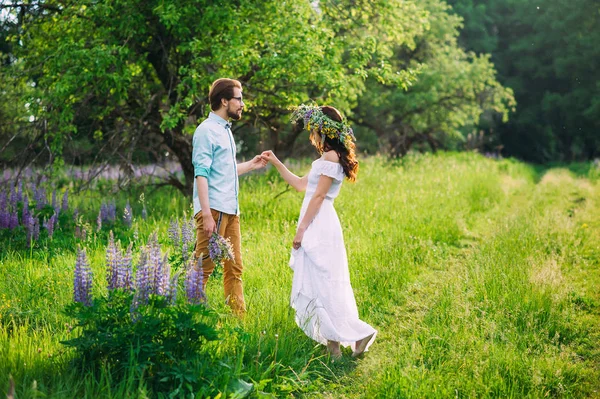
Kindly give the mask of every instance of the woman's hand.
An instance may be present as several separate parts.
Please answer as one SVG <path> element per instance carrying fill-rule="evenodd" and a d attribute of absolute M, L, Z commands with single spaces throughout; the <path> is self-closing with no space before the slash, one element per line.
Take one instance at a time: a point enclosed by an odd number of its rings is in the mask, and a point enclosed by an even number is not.
<path fill-rule="evenodd" d="M 301 247 L 301 243 L 305 232 L 305 229 L 303 228 L 298 228 L 298 229 L 295 236 L 293 240 L 293 247 L 296 251 L 297 250 Z"/>
<path fill-rule="evenodd" d="M 275 164 L 280 163 L 279 159 L 276 156 L 271 150 L 266 151 L 262 152 L 261 157 L 267 161 L 273 164 Z"/>

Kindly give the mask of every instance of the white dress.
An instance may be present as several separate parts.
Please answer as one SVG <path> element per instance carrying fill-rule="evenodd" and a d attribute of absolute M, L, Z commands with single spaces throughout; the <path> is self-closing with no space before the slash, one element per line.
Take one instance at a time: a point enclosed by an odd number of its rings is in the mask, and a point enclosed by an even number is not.
<path fill-rule="evenodd" d="M 292 251 L 290 266 L 294 271 L 291 298 L 291 306 L 296 312 L 296 321 L 300 328 L 311 338 L 320 343 L 325 344 L 329 341 L 338 341 L 344 346 L 350 346 L 354 350 L 356 341 L 375 333 L 367 345 L 367 349 L 373 342 L 377 331 L 368 324 L 360 320 L 350 280 L 347 258 L 341 226 L 333 204 L 335 198 L 339 194 L 344 175 L 342 165 L 321 159 L 314 161 L 308 176 L 308 183 L 299 218 L 300 222 L 316 189 L 320 176 L 324 175 L 334 178 L 333 182 L 318 212 L 305 232 L 300 248 Z"/>

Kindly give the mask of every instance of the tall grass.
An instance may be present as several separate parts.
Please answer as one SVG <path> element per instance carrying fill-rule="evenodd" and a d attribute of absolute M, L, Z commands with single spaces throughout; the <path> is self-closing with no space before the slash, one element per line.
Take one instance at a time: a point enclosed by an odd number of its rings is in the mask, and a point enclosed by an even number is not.
<path fill-rule="evenodd" d="M 374 347 L 361 359 L 351 360 L 347 349 L 343 361 L 332 363 L 323 348 L 308 339 L 296 326 L 289 305 L 292 272 L 287 263 L 303 194 L 288 190 L 274 170 L 242 178 L 241 185 L 244 285 L 249 314 L 241 321 L 232 316 L 223 302 L 222 281 L 209 281 L 209 305 L 220 314 L 221 341 L 213 347 L 228 371 L 221 378 L 207 383 L 226 396 L 251 392 L 247 383 L 254 384 L 250 396 L 266 393 L 278 396 L 335 397 L 591 397 L 600 395 L 600 298 L 598 293 L 600 257 L 600 190 L 590 168 L 587 175 L 556 167 L 542 171 L 511 160 L 494 161 L 472 154 L 441 154 L 437 155 L 415 155 L 393 162 L 377 157 L 363 161 L 357 184 L 345 184 L 335 204 L 344 230 L 353 287 L 361 316 L 380 331 Z M 152 397 L 139 375 L 118 383 L 110 380 L 110 372 L 82 377 L 69 367 L 70 353 L 59 343 L 70 334 L 70 321 L 60 312 L 72 298 L 72 272 L 75 261 L 75 240 L 55 254 L 7 251 L 0 259 L 0 390 L 7 391 L 9 373 L 17 383 L 17 397 Z M 124 205 L 127 194 L 137 217 L 133 228 L 142 243 L 155 229 L 166 244 L 169 219 L 190 212 L 188 200 L 166 189 L 146 197 L 149 219 L 140 220 L 139 192 L 112 194 Z M 106 235 L 97 234 L 86 243 L 93 271 L 102 280 Z M 74 199 L 92 223 L 102 197 L 79 197 Z M 296 167 L 298 173 L 308 172 L 308 162 Z M 122 240 L 133 239 L 133 233 L 123 233 Z"/>

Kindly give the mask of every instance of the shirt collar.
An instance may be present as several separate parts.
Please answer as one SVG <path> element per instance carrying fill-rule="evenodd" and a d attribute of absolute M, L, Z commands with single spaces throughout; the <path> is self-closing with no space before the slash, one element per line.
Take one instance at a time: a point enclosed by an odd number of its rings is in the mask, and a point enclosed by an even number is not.
<path fill-rule="evenodd" d="M 218 115 L 213 112 L 210 112 L 208 118 L 216 122 L 220 125 L 224 127 L 226 129 L 230 129 L 231 127 L 231 123 L 230 123 Z"/>

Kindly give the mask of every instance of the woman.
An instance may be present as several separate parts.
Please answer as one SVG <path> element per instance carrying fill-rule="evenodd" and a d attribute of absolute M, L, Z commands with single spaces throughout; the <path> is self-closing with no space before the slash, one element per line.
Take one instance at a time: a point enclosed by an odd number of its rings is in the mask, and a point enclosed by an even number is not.
<path fill-rule="evenodd" d="M 312 168 L 307 176 L 299 177 L 290 172 L 271 151 L 262 152 L 262 156 L 274 165 L 285 181 L 298 191 L 306 191 L 300 214 L 298 228 L 294 238 L 290 265 L 294 271 L 291 300 L 291 306 L 296 310 L 296 321 L 307 335 L 318 342 L 326 344 L 332 358 L 341 358 L 340 345 L 351 346 L 354 358 L 367 350 L 374 340 L 377 332 L 374 328 L 359 319 L 357 307 L 350 282 L 346 252 L 340 223 L 333 205 L 333 200 L 339 193 L 344 177 L 353 182 L 356 178 L 358 165 L 355 154 L 355 140 L 352 130 L 344 121 L 338 110 L 329 106 L 324 107 L 301 105 L 292 113 L 292 121 L 304 126 L 310 133 L 310 140 L 322 156 L 312 163 Z"/>

